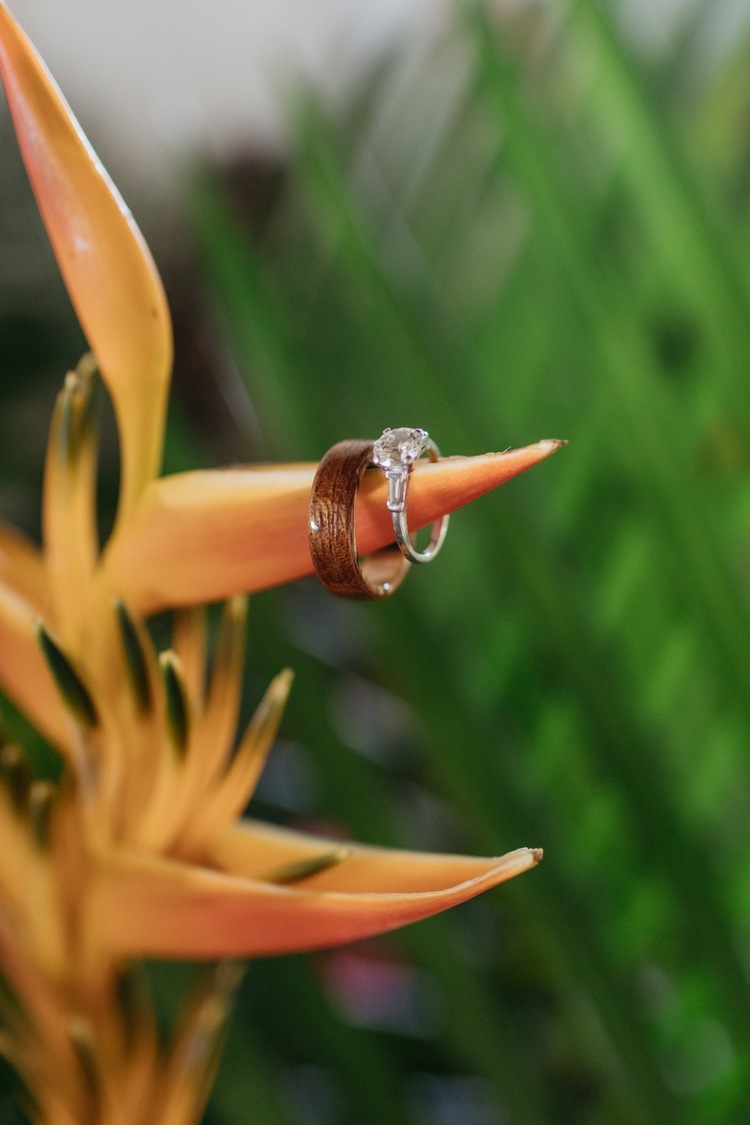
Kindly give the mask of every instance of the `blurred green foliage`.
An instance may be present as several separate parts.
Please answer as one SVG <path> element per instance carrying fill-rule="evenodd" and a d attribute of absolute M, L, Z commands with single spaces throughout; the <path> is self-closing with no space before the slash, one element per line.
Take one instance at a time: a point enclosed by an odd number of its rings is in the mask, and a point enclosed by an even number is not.
<path fill-rule="evenodd" d="M 750 1100 L 750 666 L 747 656 L 750 549 L 750 43 L 739 39 L 719 57 L 704 50 L 714 8 L 697 3 L 661 56 L 638 53 L 604 2 L 572 0 L 564 5 L 521 5 L 503 16 L 475 6 L 418 62 L 394 55 L 364 81 L 345 111 L 334 112 L 305 97 L 288 166 L 257 158 L 193 177 L 186 199 L 207 309 L 223 326 L 242 376 L 245 458 L 315 459 L 342 437 L 376 436 L 385 425 L 424 425 L 447 453 L 477 453 L 552 437 L 568 438 L 568 449 L 456 516 L 440 560 L 414 574 L 391 601 L 373 606 L 338 603 L 311 581 L 253 598 L 248 706 L 282 664 L 298 673 L 287 717 L 253 809 L 258 815 L 382 844 L 498 854 L 524 844 L 546 848 L 541 868 L 446 916 L 353 949 L 250 965 L 206 1125 L 636 1125 L 746 1122 Z M 0 458 L 3 510 L 34 531 L 46 423 L 60 363 L 74 362 L 79 346 L 56 289 L 44 309 L 32 295 L 39 286 L 19 266 L 2 278 L 0 316 L 3 374 Z M 166 467 L 227 460 L 221 427 L 202 426 L 183 355 Z M 2 170 L 0 224 L 33 206 Z M 177 988 L 164 973 L 156 996 L 168 1009 Z"/>
<path fill-rule="evenodd" d="M 750 98 L 747 43 L 711 63 L 699 51 L 707 30 L 699 9 L 659 62 L 638 56 L 604 4 L 578 0 L 563 6 L 528 5 L 503 18 L 476 7 L 420 65 L 389 58 L 342 114 L 304 102 L 291 167 L 280 178 L 251 164 L 239 175 L 199 177 L 189 201 L 207 284 L 225 320 L 272 457 L 315 458 L 340 437 L 376 435 L 385 424 L 423 425 L 447 452 L 475 453 L 550 437 L 568 438 L 567 450 L 455 518 L 444 554 L 385 606 L 335 605 L 311 584 L 257 599 L 253 628 L 262 676 L 288 661 L 298 673 L 282 747 L 294 815 L 330 818 L 359 839 L 494 853 L 527 843 L 546 847 L 543 867 L 478 903 L 373 947 L 356 970 L 334 956 L 252 967 L 238 1022 L 280 1087 L 292 1074 L 318 1091 L 315 1112 L 283 1099 L 284 1120 L 334 1122 L 741 1122 L 750 1101 L 750 905 L 748 584 L 750 493 L 750 318 L 747 120 Z M 409 981 L 375 1014 L 359 992 L 378 979 L 384 992 L 395 962 Z M 398 999 L 424 986 L 429 1002 L 421 1015 L 398 1010 Z M 285 799 L 268 783 L 266 812 L 279 815 Z M 224 1113 L 220 1083 L 211 1121 L 243 1120 Z M 276 205 L 258 206 L 271 182 Z"/>

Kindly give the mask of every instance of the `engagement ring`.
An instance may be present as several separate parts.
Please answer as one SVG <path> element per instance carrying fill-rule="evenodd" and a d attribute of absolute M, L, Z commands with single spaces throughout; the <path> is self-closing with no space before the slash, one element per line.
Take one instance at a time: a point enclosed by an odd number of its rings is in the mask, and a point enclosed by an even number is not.
<path fill-rule="evenodd" d="M 431 461 L 436 461 L 441 457 L 438 448 L 427 432 L 418 428 L 411 429 L 405 428 L 393 429 L 387 428 L 373 446 L 372 464 L 384 470 L 388 483 L 388 494 L 387 507 L 391 513 L 396 541 L 402 553 L 412 563 L 425 563 L 431 561 L 439 551 L 445 538 L 449 521 L 449 515 L 442 516 L 434 525 L 429 543 L 423 551 L 416 550 L 411 541 L 407 521 L 407 505 L 409 478 L 415 462 L 426 453 Z"/>

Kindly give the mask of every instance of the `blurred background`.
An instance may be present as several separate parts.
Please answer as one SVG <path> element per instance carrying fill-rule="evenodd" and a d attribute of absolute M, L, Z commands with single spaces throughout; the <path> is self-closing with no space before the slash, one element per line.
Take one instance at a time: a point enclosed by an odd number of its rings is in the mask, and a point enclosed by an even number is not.
<path fill-rule="evenodd" d="M 381 844 L 498 854 L 524 844 L 545 847 L 542 867 L 481 899 L 396 935 L 327 953 L 256 963 L 248 967 L 206 1125 L 630 1125 L 747 1122 L 750 1118 L 750 755 L 750 11 L 747 4 L 703 0 L 417 3 L 274 5 L 66 2 L 47 7 L 20 0 L 14 5 L 141 221 L 162 268 L 175 318 L 177 355 L 166 469 L 269 459 L 314 460 L 342 436 L 374 436 L 387 424 L 424 425 L 447 453 L 481 453 L 557 436 L 571 443 L 553 458 L 456 516 L 440 560 L 382 605 L 337 603 L 311 580 L 252 599 L 248 709 L 280 666 L 297 670 L 290 708 L 252 811 L 261 817 Z M 55 390 L 84 347 L 42 233 L 3 109 L 0 114 L 0 511 L 36 537 L 44 442 Z M 157 1000 L 167 1014 L 188 969 L 151 969 Z M 117 471 L 111 438 L 102 473 L 102 507 L 111 507 Z"/>

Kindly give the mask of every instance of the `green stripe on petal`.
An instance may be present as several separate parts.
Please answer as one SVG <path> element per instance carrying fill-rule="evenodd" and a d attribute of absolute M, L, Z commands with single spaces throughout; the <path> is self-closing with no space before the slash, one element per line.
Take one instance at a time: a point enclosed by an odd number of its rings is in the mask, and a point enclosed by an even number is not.
<path fill-rule="evenodd" d="M 69 659 L 53 639 L 42 623 L 37 628 L 37 634 L 44 657 L 66 705 L 75 718 L 84 726 L 95 727 L 99 722 L 99 717 L 92 697 L 81 677 Z"/>
<path fill-rule="evenodd" d="M 319 855 L 287 864 L 271 872 L 265 876 L 265 881 L 279 885 L 283 885 L 300 882 L 322 872 L 346 859 L 350 852 L 348 848 L 341 848 L 334 851 L 326 851 Z"/>
<path fill-rule="evenodd" d="M 182 675 L 179 659 L 173 651 L 169 650 L 160 654 L 159 663 L 165 688 L 168 730 L 173 745 L 179 756 L 183 757 L 187 749 L 190 725 L 189 705 Z"/>
<path fill-rule="evenodd" d="M 151 711 L 153 704 L 153 697 L 147 659 L 137 628 L 124 603 L 118 599 L 115 603 L 115 609 L 122 645 L 126 670 L 137 708 L 142 715 Z"/>

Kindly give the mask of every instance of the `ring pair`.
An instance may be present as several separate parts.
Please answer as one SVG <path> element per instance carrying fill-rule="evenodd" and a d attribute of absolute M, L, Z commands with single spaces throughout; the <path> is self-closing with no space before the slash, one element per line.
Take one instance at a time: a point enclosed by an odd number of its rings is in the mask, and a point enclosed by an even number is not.
<path fill-rule="evenodd" d="M 377 441 L 350 440 L 337 443 L 325 454 L 318 467 L 311 490 L 309 514 L 309 541 L 312 560 L 319 579 L 328 590 L 342 597 L 361 599 L 376 599 L 388 596 L 400 585 L 411 563 L 425 563 L 434 558 L 442 546 L 447 531 L 449 516 L 444 514 L 433 526 L 429 543 L 423 551 L 417 550 L 411 542 L 407 519 L 407 507 L 409 478 L 415 462 L 425 453 L 431 461 L 437 461 L 441 454 L 425 430 L 415 428 L 387 428 Z M 397 550 L 390 546 L 361 559 L 358 555 L 354 529 L 354 509 L 357 493 L 364 474 L 372 466 L 385 471 L 388 487 L 387 507 L 392 517 Z"/>

